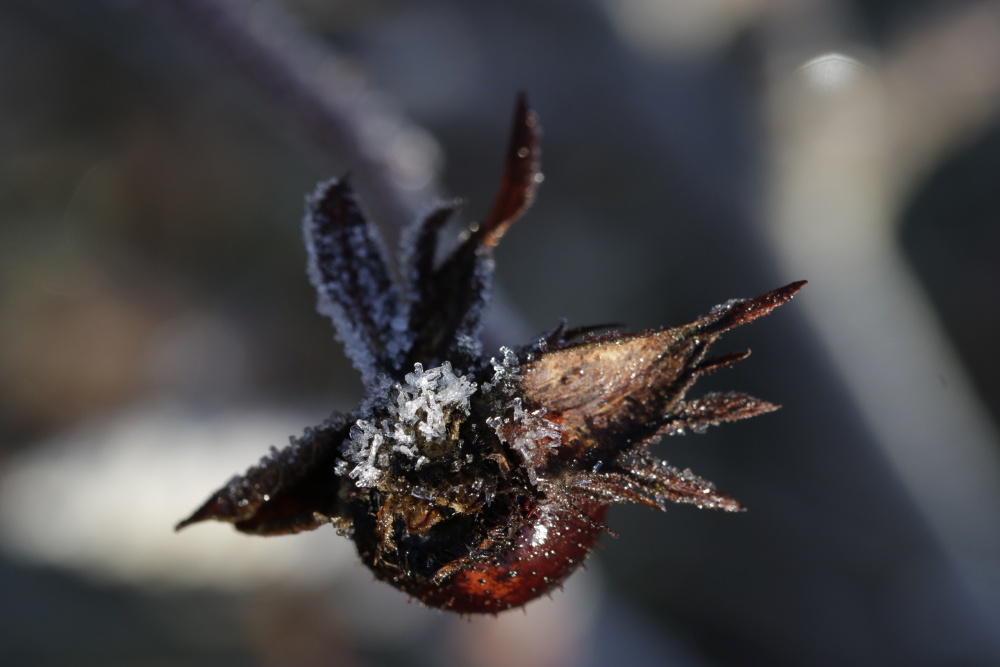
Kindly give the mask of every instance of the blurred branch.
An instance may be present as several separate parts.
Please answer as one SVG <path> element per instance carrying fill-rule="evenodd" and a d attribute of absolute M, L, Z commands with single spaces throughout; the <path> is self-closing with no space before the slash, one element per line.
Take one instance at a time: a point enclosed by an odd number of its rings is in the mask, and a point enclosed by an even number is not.
<path fill-rule="evenodd" d="M 886 455 L 948 551 L 967 572 L 997 574 L 1000 561 L 1000 461 L 995 430 L 934 311 L 899 246 L 895 224 L 915 177 L 971 133 L 981 129 L 1000 110 L 995 52 L 1000 39 L 1000 13 L 993 4 L 959 6 L 890 50 L 882 63 L 859 61 L 844 53 L 799 54 L 806 65 L 773 77 L 768 93 L 772 153 L 769 234 L 785 276 L 808 276 L 811 282 L 810 298 L 802 303 Z"/>
<path fill-rule="evenodd" d="M 403 229 L 425 211 L 436 194 L 440 159 L 437 144 L 430 135 L 391 109 L 386 97 L 369 87 L 360 73 L 345 65 L 327 45 L 319 43 L 278 6 L 267 0 L 167 0 L 179 18 L 261 91 L 290 121 L 301 125 L 342 169 L 349 170 L 379 228 L 386 233 L 388 244 L 395 245 Z M 530 333 L 517 310 L 498 287 L 483 336 L 487 347 L 496 347 L 499 340 L 525 339 Z"/>
<path fill-rule="evenodd" d="M 946 154 L 975 136 L 994 119 L 1000 107 L 1000 8 L 993 1 L 970 4 L 919 27 L 891 53 L 884 68 L 888 113 L 900 121 L 893 123 L 892 134 L 899 199 L 904 200 L 932 166 L 944 159 Z"/>
<path fill-rule="evenodd" d="M 285 12 L 271 2 L 219 0 L 167 0 L 178 17 L 237 70 L 293 122 L 302 125 L 320 147 L 343 168 L 349 168 L 381 226 L 394 234 L 414 218 L 418 209 L 426 205 L 437 176 L 436 144 L 421 130 L 391 110 L 385 98 L 369 88 L 360 73 L 350 70 L 330 49 L 307 33 Z"/>

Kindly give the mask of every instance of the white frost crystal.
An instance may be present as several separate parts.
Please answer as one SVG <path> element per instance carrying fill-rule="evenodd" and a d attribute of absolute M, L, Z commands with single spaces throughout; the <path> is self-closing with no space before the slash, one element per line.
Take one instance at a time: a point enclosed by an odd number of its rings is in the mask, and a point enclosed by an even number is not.
<path fill-rule="evenodd" d="M 494 374 L 492 380 L 484 384 L 484 391 L 490 391 L 495 387 L 509 387 L 514 383 L 522 379 L 520 372 L 519 360 L 513 350 L 503 345 L 500 349 L 502 359 L 498 360 L 495 356 L 491 358 L 491 365 L 493 366 Z"/>
<path fill-rule="evenodd" d="M 381 396 L 373 397 L 378 402 L 388 405 L 388 415 L 359 419 L 352 428 L 341 468 L 353 467 L 349 473 L 359 487 L 376 487 L 392 461 L 406 469 L 419 469 L 434 459 L 454 452 L 456 444 L 450 440 L 452 426 L 469 414 L 469 398 L 477 389 L 476 384 L 454 372 L 450 364 L 446 362 L 441 366 L 426 370 L 417 362 L 413 371 L 404 377 L 405 384 L 384 384 Z"/>
<path fill-rule="evenodd" d="M 546 418 L 544 409 L 529 411 L 524 408 L 520 398 L 514 398 L 508 406 L 508 416 L 503 418 L 493 417 L 486 421 L 493 428 L 500 439 L 512 447 L 523 459 L 530 483 L 537 485 L 539 481 L 539 472 L 546 462 L 551 449 L 555 448 L 561 442 L 563 430 L 561 426 Z"/>
<path fill-rule="evenodd" d="M 539 480 L 539 472 L 546 461 L 551 449 L 555 447 L 562 441 L 562 427 L 546 418 L 544 409 L 529 411 L 524 408 L 520 397 L 514 397 L 507 403 L 504 417 L 495 416 L 488 419 L 486 423 L 493 428 L 501 440 L 511 446 L 520 456 L 524 462 L 531 483 L 537 485 Z M 510 386 L 522 379 L 519 359 L 510 348 L 501 347 L 502 361 L 492 357 L 491 361 L 494 371 L 491 386 Z"/>

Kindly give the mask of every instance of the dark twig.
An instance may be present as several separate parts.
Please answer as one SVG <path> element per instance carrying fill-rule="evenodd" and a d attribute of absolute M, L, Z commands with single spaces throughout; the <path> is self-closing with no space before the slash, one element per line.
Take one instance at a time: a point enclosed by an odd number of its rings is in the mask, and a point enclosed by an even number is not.
<path fill-rule="evenodd" d="M 417 209 L 413 202 L 426 202 L 436 173 L 430 173 L 422 187 L 406 189 L 400 184 L 400 165 L 394 153 L 394 138 L 419 130 L 388 108 L 383 98 L 369 88 L 358 74 L 349 71 L 327 45 L 320 43 L 271 2 L 218 0 L 168 0 L 167 5 L 224 59 L 237 68 L 293 122 L 303 127 L 320 148 L 333 157 L 339 167 L 350 169 L 359 188 L 366 192 L 374 216 L 393 237 L 416 217 Z"/>
<path fill-rule="evenodd" d="M 426 203 L 435 198 L 437 170 L 432 167 L 422 188 L 402 187 L 397 176 L 400 169 L 392 138 L 421 131 L 389 108 L 383 95 L 367 86 L 362 76 L 346 67 L 327 44 L 321 44 L 275 4 L 264 0 L 166 0 L 181 20 L 243 74 L 294 124 L 302 126 L 343 171 L 350 170 L 353 182 L 364 195 L 370 212 L 392 248 L 403 229 L 425 212 Z M 509 337 L 522 337 L 528 330 L 517 311 L 509 306 L 498 289 L 484 342 L 494 348 L 499 342 L 494 337 L 499 324 Z M 433 165 L 433 155 L 418 156 L 415 161 Z M 421 142 L 409 142 L 408 151 Z"/>

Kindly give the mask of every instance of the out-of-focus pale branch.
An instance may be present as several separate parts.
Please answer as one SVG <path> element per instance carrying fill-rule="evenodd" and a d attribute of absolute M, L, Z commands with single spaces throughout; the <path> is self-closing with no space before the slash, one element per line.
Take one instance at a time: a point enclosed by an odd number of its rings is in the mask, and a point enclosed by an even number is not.
<path fill-rule="evenodd" d="M 891 124 L 894 178 L 901 190 L 897 197 L 904 199 L 916 182 L 947 152 L 953 150 L 977 134 L 1000 110 L 1000 4 L 983 1 L 919 27 L 890 54 L 883 67 L 887 114 L 894 120 Z"/>
<path fill-rule="evenodd" d="M 795 72 L 776 65 L 767 89 L 770 159 L 767 231 L 783 275 L 811 279 L 810 297 L 803 306 L 891 463 L 949 552 L 965 570 L 996 576 L 1000 555 L 1000 464 L 995 430 L 899 245 L 895 227 L 914 180 L 1000 111 L 1000 12 L 992 3 L 960 6 L 917 31 L 879 59 L 843 53 L 798 54 L 802 65 Z M 788 62 L 776 39 L 771 63 Z M 831 41 L 836 41 L 837 26 L 829 26 Z"/>

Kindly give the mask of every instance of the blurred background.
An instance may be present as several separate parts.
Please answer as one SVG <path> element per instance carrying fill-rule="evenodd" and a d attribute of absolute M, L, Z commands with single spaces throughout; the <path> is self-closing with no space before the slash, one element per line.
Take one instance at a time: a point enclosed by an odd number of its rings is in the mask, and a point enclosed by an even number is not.
<path fill-rule="evenodd" d="M 264 2 L 209 0 L 0 0 L 0 662 L 7 665 L 1000 665 L 1000 235 L 1000 3 L 946 0 L 551 0 L 496 3 L 292 0 Z M 463 619 L 412 604 L 357 563 L 352 544 L 328 530 L 291 538 L 253 539 L 212 523 L 174 534 L 171 527 L 225 481 L 333 410 L 351 410 L 360 396 L 359 378 L 313 305 L 299 229 L 303 197 L 320 180 L 350 170 L 388 245 L 439 196 L 464 198 L 463 225 L 486 213 L 496 186 L 515 94 L 526 90 L 542 121 L 544 182 L 534 209 L 506 235 L 498 254 L 498 293 L 489 333 L 491 345 L 522 343 L 566 317 L 575 325 L 615 322 L 637 329 L 685 322 L 730 298 L 751 296 L 803 277 L 811 283 L 791 305 L 721 341 L 718 352 L 753 348 L 752 358 L 695 388 L 742 390 L 786 406 L 775 415 L 663 442 L 657 453 L 714 481 L 749 507 L 744 515 L 618 507 L 609 516 L 615 531 L 563 591 L 497 618 Z"/>

